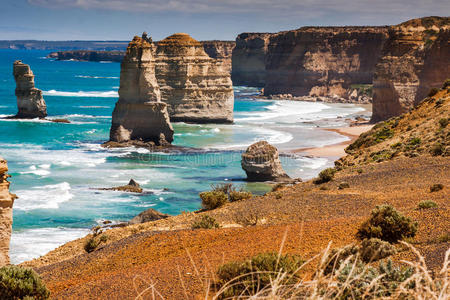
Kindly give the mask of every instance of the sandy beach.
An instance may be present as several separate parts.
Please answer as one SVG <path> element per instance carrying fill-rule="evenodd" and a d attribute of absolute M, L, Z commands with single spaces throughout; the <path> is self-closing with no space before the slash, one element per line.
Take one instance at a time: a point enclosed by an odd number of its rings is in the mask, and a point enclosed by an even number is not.
<path fill-rule="evenodd" d="M 335 132 L 347 136 L 350 140 L 340 143 L 326 146 L 322 147 L 308 148 L 302 148 L 291 151 L 297 153 L 306 153 L 306 155 L 317 157 L 341 157 L 346 154 L 344 150 L 346 147 L 359 137 L 360 134 L 369 130 L 374 126 L 372 125 L 368 125 L 360 125 L 348 127 L 334 128 L 325 128 L 321 130 L 325 130 Z"/>

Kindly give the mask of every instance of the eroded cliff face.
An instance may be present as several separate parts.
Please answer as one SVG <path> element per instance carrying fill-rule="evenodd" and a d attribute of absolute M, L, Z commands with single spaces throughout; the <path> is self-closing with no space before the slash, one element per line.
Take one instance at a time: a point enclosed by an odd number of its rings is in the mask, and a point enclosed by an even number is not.
<path fill-rule="evenodd" d="M 121 65 L 119 99 L 113 112 L 111 129 L 110 134 L 110 140 L 114 142 L 127 142 L 131 140 L 138 140 L 146 142 L 152 142 L 158 145 L 173 142 L 173 129 L 170 122 L 166 103 L 161 102 L 161 96 L 160 89 L 155 76 L 155 63 L 151 41 L 144 36 L 142 38 L 137 36 L 130 42 L 125 56 Z"/>
<path fill-rule="evenodd" d="M 450 55 L 449 38 L 450 18 L 429 17 L 416 19 L 391 27 L 389 31 L 389 38 L 384 45 L 380 58 L 377 64 L 373 80 L 373 110 L 372 121 L 376 122 L 397 116 L 407 111 L 420 101 L 429 91 L 433 87 L 440 87 L 443 81 L 450 76 L 449 59 Z"/>
<path fill-rule="evenodd" d="M 235 47 L 236 43 L 233 41 L 218 41 L 215 40 L 211 41 L 201 41 L 201 42 L 206 53 L 212 58 L 219 60 L 223 63 L 224 68 L 227 72 L 231 74 L 232 64 L 232 52 Z"/>
<path fill-rule="evenodd" d="M 387 36 L 388 29 L 384 27 L 305 27 L 297 30 L 287 31 L 272 35 L 268 47 L 266 59 L 266 81 L 264 95 L 289 94 L 293 96 L 330 97 L 349 99 L 353 90 L 351 85 L 371 84 L 376 63 Z"/>
<path fill-rule="evenodd" d="M 6 160 L 0 157 L 0 267 L 9 264 L 9 249 L 10 239 L 12 227 L 12 209 L 15 197 L 16 196 L 9 192 L 9 187 L 10 183 L 6 180 L 9 176 L 7 173 L 8 169 Z"/>
<path fill-rule="evenodd" d="M 270 33 L 241 33 L 236 39 L 236 46 L 232 53 L 232 79 L 234 85 L 239 85 L 259 87 L 264 87 L 266 79 L 265 62 L 269 39 L 272 34 Z"/>
<path fill-rule="evenodd" d="M 36 88 L 34 82 L 34 75 L 30 68 L 30 66 L 19 61 L 15 61 L 13 65 L 13 73 L 16 83 L 16 87 L 15 94 L 17 98 L 18 112 L 15 118 L 45 118 L 47 115 L 46 103 L 45 102 L 42 95 L 42 91 Z"/>
<path fill-rule="evenodd" d="M 156 77 L 161 90 L 161 100 L 168 104 L 168 109 L 171 121 L 179 121 L 199 123 L 229 123 L 233 121 L 233 113 L 234 97 L 231 79 L 229 74 L 220 60 L 213 59 L 207 55 L 201 43 L 184 33 L 178 33 L 158 42 L 156 54 Z"/>

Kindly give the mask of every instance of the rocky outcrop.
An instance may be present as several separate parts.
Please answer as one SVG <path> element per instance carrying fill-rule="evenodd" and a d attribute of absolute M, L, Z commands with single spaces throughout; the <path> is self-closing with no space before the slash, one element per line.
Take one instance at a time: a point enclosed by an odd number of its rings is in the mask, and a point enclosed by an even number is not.
<path fill-rule="evenodd" d="M 12 209 L 15 197 L 15 195 L 9 193 L 9 187 L 10 183 L 6 180 L 9 176 L 7 173 L 8 170 L 7 163 L 4 159 L 0 157 L 0 267 L 9 264 L 9 249 L 10 239 L 12 227 L 12 215 L 13 209 Z"/>
<path fill-rule="evenodd" d="M 250 145 L 242 155 L 241 165 L 247 175 L 247 181 L 285 181 L 290 179 L 288 175 L 284 171 L 281 165 L 277 148 L 276 148 L 265 141 L 261 141 Z"/>
<path fill-rule="evenodd" d="M 407 111 L 426 95 L 431 87 L 439 87 L 444 80 L 450 76 L 449 59 L 450 52 L 448 31 L 450 27 L 450 18 L 428 17 L 420 19 L 411 20 L 396 26 L 392 26 L 389 31 L 389 38 L 384 45 L 381 56 L 377 64 L 373 82 L 373 110 L 372 121 L 375 122 L 399 115 Z"/>
<path fill-rule="evenodd" d="M 127 185 L 109 188 L 101 188 L 97 190 L 103 190 L 118 191 L 136 193 L 142 193 L 143 191 L 143 190 L 137 182 L 133 179 L 131 179 Z"/>
<path fill-rule="evenodd" d="M 233 121 L 233 113 L 234 97 L 231 79 L 220 60 L 216 60 L 208 56 L 204 50 L 202 44 L 186 34 L 178 33 L 158 42 L 156 56 L 156 77 L 161 90 L 161 100 L 168 104 L 168 109 L 171 121 L 178 121 L 200 123 L 229 123 Z"/>
<path fill-rule="evenodd" d="M 16 83 L 16 87 L 15 94 L 17 98 L 18 112 L 15 118 L 45 118 L 47 115 L 46 103 L 45 102 L 42 95 L 42 91 L 36 88 L 34 82 L 34 75 L 30 68 L 30 66 L 19 61 L 15 61 L 13 65 L 13 73 Z"/>
<path fill-rule="evenodd" d="M 141 37 L 135 37 L 130 43 L 127 49 L 126 55 L 121 65 L 121 69 L 119 95 L 119 99 L 113 112 L 110 134 L 110 141 L 114 142 L 125 143 L 132 141 L 141 141 L 153 143 L 157 145 L 164 145 L 173 141 L 173 129 L 170 122 L 166 103 L 161 102 L 160 89 L 155 76 L 155 62 L 154 60 L 151 40 L 147 39 L 146 34 Z"/>
<path fill-rule="evenodd" d="M 134 217 L 134 218 L 129 221 L 129 224 L 139 224 L 158 220 L 167 218 L 170 216 L 169 215 L 161 213 L 154 209 L 151 208 L 147 210 Z"/>
<path fill-rule="evenodd" d="M 51 58 L 58 60 L 70 60 L 85 61 L 89 61 L 98 62 L 103 61 L 122 62 L 123 59 L 126 53 L 125 51 L 105 51 L 83 50 L 75 50 L 71 51 L 60 51 L 51 53 L 46 57 Z"/>
<path fill-rule="evenodd" d="M 232 80 L 234 85 L 238 85 L 260 87 L 264 87 L 266 78 L 265 66 L 265 62 L 267 50 L 271 33 L 241 33 L 236 39 L 236 46 L 233 50 L 232 55 Z"/>
<path fill-rule="evenodd" d="M 289 94 L 295 97 L 303 96 L 310 97 L 326 97 L 335 98 L 335 102 L 349 102 L 345 100 L 353 97 L 354 102 L 358 101 L 358 92 L 354 92 L 362 85 L 371 84 L 375 67 L 383 45 L 387 37 L 388 27 L 306 27 L 296 30 L 283 32 L 271 35 L 266 57 L 266 81 L 263 93 L 267 96 L 279 94 Z"/>
<path fill-rule="evenodd" d="M 202 44 L 205 51 L 210 57 L 221 61 L 224 67 L 225 71 L 231 74 L 232 64 L 232 52 L 235 47 L 236 43 L 233 41 L 222 41 L 214 40 L 212 41 L 201 41 Z"/>

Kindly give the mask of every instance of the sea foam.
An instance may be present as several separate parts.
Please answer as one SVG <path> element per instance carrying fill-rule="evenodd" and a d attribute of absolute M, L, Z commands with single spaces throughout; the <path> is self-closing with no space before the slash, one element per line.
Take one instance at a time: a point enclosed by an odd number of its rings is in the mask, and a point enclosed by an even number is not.
<path fill-rule="evenodd" d="M 118 97 L 118 92 L 116 91 L 86 91 L 70 92 L 66 91 L 48 90 L 50 91 L 45 91 L 42 93 L 46 96 L 52 96 L 73 97 L 88 97 L 107 98 L 114 98 Z"/>

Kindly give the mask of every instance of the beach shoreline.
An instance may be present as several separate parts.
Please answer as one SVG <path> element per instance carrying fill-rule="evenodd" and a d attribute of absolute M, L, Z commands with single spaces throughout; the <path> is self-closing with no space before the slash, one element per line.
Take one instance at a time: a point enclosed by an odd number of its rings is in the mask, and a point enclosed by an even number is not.
<path fill-rule="evenodd" d="M 371 129 L 374 126 L 371 124 L 359 124 L 361 125 L 350 126 L 335 128 L 322 128 L 318 130 L 322 130 L 335 132 L 349 138 L 349 140 L 335 144 L 325 146 L 321 147 L 301 148 L 292 150 L 291 152 L 296 154 L 301 153 L 309 156 L 316 157 L 339 158 L 346 155 L 345 148 L 352 143 L 363 133 Z"/>

